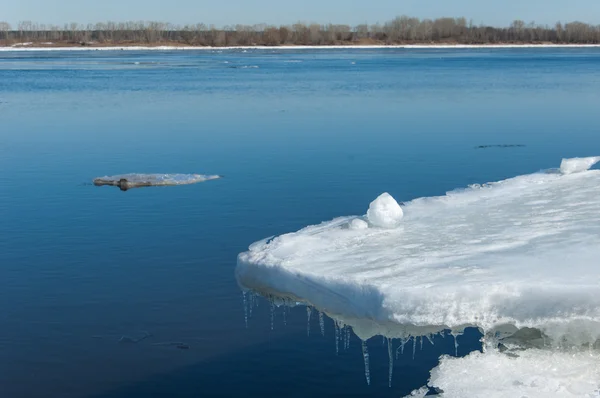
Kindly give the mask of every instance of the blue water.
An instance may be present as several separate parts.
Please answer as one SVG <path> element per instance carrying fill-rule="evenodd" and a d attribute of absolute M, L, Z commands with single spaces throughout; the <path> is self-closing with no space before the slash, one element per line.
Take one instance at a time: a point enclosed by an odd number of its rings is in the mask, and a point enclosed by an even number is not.
<path fill-rule="evenodd" d="M 359 341 L 354 338 L 349 351 L 335 355 L 332 320 L 327 320 L 324 338 L 314 313 L 308 338 L 305 309 L 291 309 L 284 327 L 281 311 L 276 314 L 274 331 L 270 330 L 268 303 L 264 300 L 245 329 L 241 295 L 233 276 L 237 254 L 254 241 L 342 215 L 364 214 L 370 201 L 386 190 L 399 200 L 442 194 L 452 189 L 559 166 L 562 157 L 600 155 L 600 49 L 476 49 L 470 50 L 384 50 L 125 52 L 0 52 L 0 397 L 183 397 L 257 395 L 262 396 L 402 396 L 425 383 L 440 354 L 455 354 L 452 338 L 436 338 L 433 348 L 426 340 L 413 359 L 411 342 L 395 362 L 393 388 L 387 386 L 387 348 L 378 337 L 370 340 L 372 386 L 366 386 Z M 89 186 L 93 177 L 133 172 L 224 174 L 225 178 L 189 186 L 134 189 L 123 193 L 116 188 Z M 475 332 L 459 339 L 459 355 L 478 347 Z M 153 335 L 136 343 L 118 343 L 123 335 L 137 340 L 147 331 Z M 525 147 L 474 149 L 488 144 L 521 144 Z M 155 343 L 183 342 L 189 349 Z"/>

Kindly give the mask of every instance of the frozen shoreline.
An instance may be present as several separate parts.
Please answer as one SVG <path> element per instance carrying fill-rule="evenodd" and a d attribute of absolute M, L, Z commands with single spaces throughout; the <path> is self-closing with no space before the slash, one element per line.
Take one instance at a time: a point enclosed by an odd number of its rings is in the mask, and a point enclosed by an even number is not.
<path fill-rule="evenodd" d="M 328 50 L 347 49 L 358 50 L 363 49 L 367 50 L 374 49 L 487 49 L 542 48 L 600 48 L 600 44 L 510 44 L 488 45 L 462 45 L 458 44 L 454 45 L 432 44 L 396 45 L 333 45 L 311 46 L 245 46 L 217 47 L 203 46 L 199 47 L 189 46 L 121 46 L 99 47 L 29 47 L 22 44 L 19 44 L 8 47 L 0 47 L 0 52 L 46 51 L 161 51 L 173 51 L 177 50 L 181 51 L 190 50 L 194 51 L 205 50 L 212 51 L 235 50 L 269 50 L 273 51 L 288 50 Z"/>

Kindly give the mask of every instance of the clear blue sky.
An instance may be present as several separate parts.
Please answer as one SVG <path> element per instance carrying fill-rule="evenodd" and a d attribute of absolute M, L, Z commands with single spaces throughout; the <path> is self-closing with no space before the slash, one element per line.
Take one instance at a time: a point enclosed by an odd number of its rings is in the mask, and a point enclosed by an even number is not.
<path fill-rule="evenodd" d="M 246 24 L 264 23 L 273 24 L 288 24 L 296 22 L 337 23 L 351 24 L 384 22 L 402 14 L 424 18 L 432 18 L 444 16 L 464 16 L 477 24 L 508 25 L 514 18 L 544 24 L 577 20 L 600 25 L 600 0 L 452 0 L 373 0 L 367 1 L 347 0 L 134 0 L 3 0 L 0 9 L 0 20 L 16 25 L 18 21 L 29 20 L 41 23 L 62 24 L 68 22 L 90 23 L 110 20 L 117 22 L 132 20 L 155 20 L 180 24 L 200 22 L 220 26 L 239 23 Z"/>

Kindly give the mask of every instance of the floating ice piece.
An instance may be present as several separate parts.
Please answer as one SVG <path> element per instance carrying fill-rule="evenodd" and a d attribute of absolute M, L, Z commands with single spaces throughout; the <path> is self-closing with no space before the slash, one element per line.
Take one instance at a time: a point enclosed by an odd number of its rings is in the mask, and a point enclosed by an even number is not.
<path fill-rule="evenodd" d="M 594 165 L 600 161 L 600 156 L 598 157 L 572 158 L 568 159 L 563 159 L 561 163 L 560 168 L 561 173 L 566 174 L 570 174 L 585 171 L 590 169 Z"/>
<path fill-rule="evenodd" d="M 351 327 L 357 336 L 364 340 L 376 335 L 398 338 L 431 334 L 448 328 L 458 333 L 468 326 L 481 327 L 486 333 L 510 324 L 515 330 L 527 327 L 541 331 L 549 345 L 594 343 L 600 336 L 600 271 L 600 170 L 591 170 L 570 174 L 540 172 L 451 192 L 444 196 L 416 199 L 404 205 L 406 214 L 397 228 L 351 229 L 347 225 L 357 217 L 344 217 L 252 244 L 248 251 L 239 254 L 235 273 L 240 286 L 262 294 L 286 297 L 312 306 Z M 393 198 L 384 196 L 385 203 L 392 203 Z M 387 219 L 379 214 L 372 219 Z"/>
<path fill-rule="evenodd" d="M 579 352 L 556 352 L 534 349 L 518 352 L 517 356 L 508 356 L 495 350 L 484 353 L 474 351 L 464 358 L 442 357 L 439 366 L 432 370 L 429 385 L 444 391 L 437 397 L 446 398 L 482 397 L 491 398 L 520 397 L 536 398 L 581 397 L 600 397 L 600 357 L 599 353 Z"/>
<path fill-rule="evenodd" d="M 494 144 L 490 145 L 481 145 L 474 147 L 477 149 L 497 148 L 510 148 L 519 147 L 523 147 L 526 145 L 520 144 Z"/>
<path fill-rule="evenodd" d="M 94 185 L 99 186 L 107 185 L 112 186 L 116 186 L 123 190 L 134 188 L 152 186 L 166 186 L 191 184 L 222 178 L 218 175 L 186 174 L 142 174 L 133 173 L 112 176 L 98 177 L 93 180 Z"/>
<path fill-rule="evenodd" d="M 403 217 L 403 213 L 402 209 L 396 201 L 388 192 L 382 194 L 371 203 L 367 212 L 367 217 L 369 221 L 373 226 L 385 228 L 395 228 Z"/>

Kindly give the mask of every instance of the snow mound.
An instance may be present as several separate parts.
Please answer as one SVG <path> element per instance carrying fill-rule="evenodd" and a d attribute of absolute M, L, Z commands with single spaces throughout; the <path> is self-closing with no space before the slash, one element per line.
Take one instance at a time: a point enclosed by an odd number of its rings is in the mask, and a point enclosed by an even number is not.
<path fill-rule="evenodd" d="M 395 228 L 403 217 L 403 212 L 401 208 L 394 198 L 386 192 L 382 194 L 371 203 L 367 212 L 367 217 L 370 223 L 376 227 L 389 228 Z"/>
<path fill-rule="evenodd" d="M 506 355 L 495 350 L 484 352 L 475 351 L 463 358 L 443 356 L 438 367 L 432 369 L 429 385 L 442 390 L 441 398 L 461 398 L 473 396 L 491 398 L 516 398 L 520 397 L 535 398 L 552 398 L 600 397 L 600 354 L 593 352 L 556 352 L 534 349 L 518 352 L 517 357 Z"/>
<path fill-rule="evenodd" d="M 186 174 L 145 174 L 132 173 L 120 175 L 99 177 L 93 180 L 94 185 L 101 186 L 106 185 L 113 186 L 117 186 L 124 190 L 132 188 L 151 186 L 166 186 L 192 184 L 220 178 L 222 177 L 218 175 Z"/>
<path fill-rule="evenodd" d="M 368 223 L 363 220 L 359 218 L 358 218 L 351 220 L 348 224 L 348 228 L 354 230 L 360 230 L 367 229 L 368 227 Z"/>
<path fill-rule="evenodd" d="M 283 297 L 312 306 L 351 327 L 357 336 L 364 340 L 376 335 L 398 338 L 435 333 L 448 328 L 458 333 L 468 326 L 478 327 L 487 333 L 510 326 L 515 329 L 532 328 L 538 330 L 551 346 L 593 343 L 600 337 L 600 274 L 597 267 L 600 250 L 600 170 L 589 170 L 570 174 L 541 172 L 450 192 L 444 196 L 415 199 L 405 204 L 403 221 L 397 225 L 401 213 L 395 200 L 385 193 L 371 204 L 367 217 L 372 226 L 398 225 L 394 228 L 355 228 L 357 217 L 343 217 L 252 244 L 247 252 L 239 253 L 235 272 L 238 283 L 242 288 L 264 295 Z"/>
<path fill-rule="evenodd" d="M 566 174 L 570 174 L 589 170 L 592 166 L 599 162 L 600 162 L 600 156 L 598 157 L 572 158 L 568 159 L 563 159 L 561 163 L 560 168 L 561 173 Z"/>

